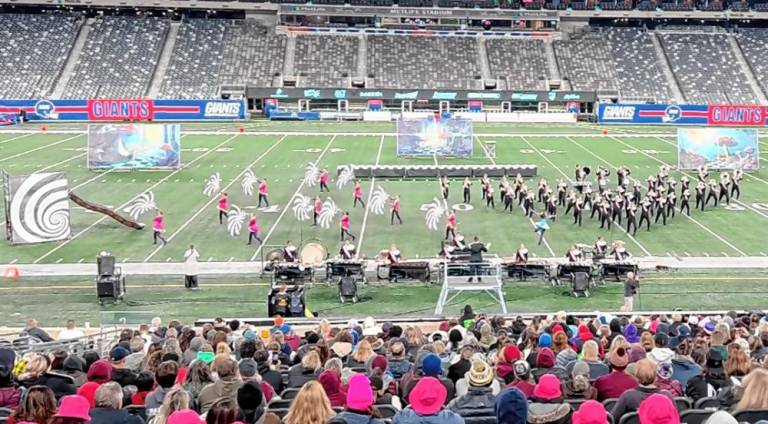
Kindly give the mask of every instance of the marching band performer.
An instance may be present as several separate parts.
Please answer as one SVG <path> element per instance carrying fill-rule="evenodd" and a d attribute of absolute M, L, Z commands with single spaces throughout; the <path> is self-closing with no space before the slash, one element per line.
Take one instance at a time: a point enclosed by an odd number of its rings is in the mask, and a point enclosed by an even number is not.
<path fill-rule="evenodd" d="M 350 212 L 346 211 L 342 215 L 340 221 L 340 237 L 342 241 L 345 239 L 345 235 L 355 241 L 356 237 L 350 233 L 350 226 L 351 228 L 349 213 Z"/>
<path fill-rule="evenodd" d="M 580 228 L 582 225 L 582 219 L 584 204 L 583 205 L 583 200 L 579 198 L 578 197 L 574 206 L 573 216 L 574 218 L 574 224 L 578 224 Z"/>
<path fill-rule="evenodd" d="M 504 205 L 504 209 L 506 212 L 507 207 L 506 203 L 507 191 L 510 188 L 506 175 L 500 179 L 498 190 L 499 188 L 499 201 Z"/>
<path fill-rule="evenodd" d="M 447 215 L 446 219 L 445 236 L 445 240 L 452 240 L 456 238 L 457 219 L 455 213 L 452 209 L 449 209 Z"/>
<path fill-rule="evenodd" d="M 681 213 L 685 210 L 686 215 L 690 216 L 690 210 L 689 199 L 691 194 L 689 189 L 685 187 L 682 191 L 681 198 L 681 203 L 680 207 Z"/>
<path fill-rule="evenodd" d="M 501 189 L 502 197 L 503 199 L 504 211 L 510 210 L 508 211 L 513 212 L 514 200 L 514 193 L 512 189 L 506 181 Z"/>
<path fill-rule="evenodd" d="M 740 197 L 740 183 L 743 178 L 744 174 L 743 170 L 739 169 L 733 170 L 733 176 L 731 179 L 731 186 L 730 197 L 738 200 Z"/>
<path fill-rule="evenodd" d="M 666 197 L 667 203 L 667 215 L 671 217 L 672 218 L 674 218 L 676 214 L 676 202 L 677 204 L 676 193 L 673 191 L 668 193 Z"/>
<path fill-rule="evenodd" d="M 531 217 L 533 216 L 534 206 L 534 197 L 533 193 L 528 193 L 523 201 L 524 215 L 527 217 Z"/>
<path fill-rule="evenodd" d="M 156 215 L 153 220 L 153 244 L 156 245 L 158 240 L 162 241 L 163 246 L 167 244 L 167 240 L 162 236 L 165 231 L 164 213 L 162 211 L 158 210 Z"/>
<path fill-rule="evenodd" d="M 632 255 L 626 250 L 624 241 L 617 240 L 613 244 L 612 251 L 611 249 L 610 255 L 614 260 L 621 261 L 628 259 Z"/>
<path fill-rule="evenodd" d="M 593 248 L 595 253 L 594 256 L 597 259 L 603 259 L 606 255 L 608 247 L 607 243 L 602 236 L 599 236 L 594 244 Z"/>
<path fill-rule="evenodd" d="M 718 205 L 718 198 L 717 194 L 718 188 L 718 183 L 714 180 L 716 179 L 710 179 L 708 183 L 708 185 L 709 191 L 708 191 L 706 199 L 705 204 L 709 204 L 709 202 L 710 198 L 714 200 L 714 206 L 717 207 Z"/>
<path fill-rule="evenodd" d="M 247 245 L 251 245 L 254 238 L 259 242 L 259 244 L 263 243 L 259 233 L 260 229 L 257 219 L 255 211 L 251 216 L 248 223 L 249 233 L 249 237 Z"/>
<path fill-rule="evenodd" d="M 565 208 L 566 204 L 567 184 L 561 179 L 558 180 L 557 189 L 557 198 L 558 206 L 563 206 Z"/>
<path fill-rule="evenodd" d="M 728 206 L 730 203 L 730 174 L 726 172 L 722 172 L 720 177 L 719 188 L 718 201 L 722 202 L 722 200 L 724 197 Z"/>
<path fill-rule="evenodd" d="M 600 208 L 599 212 L 599 218 L 601 223 L 600 228 L 603 229 L 607 223 L 607 228 L 610 232 L 611 228 L 612 222 L 611 218 L 612 208 L 611 204 L 608 199 L 604 199 L 599 207 Z"/>
<path fill-rule="evenodd" d="M 450 183 L 447 176 L 445 175 L 441 177 L 440 182 L 441 190 L 442 192 L 442 196 L 444 200 L 448 200 L 449 194 L 449 187 Z"/>
<path fill-rule="evenodd" d="M 259 180 L 258 193 L 259 193 L 258 198 L 258 203 L 257 207 L 261 207 L 263 202 L 267 208 L 269 206 L 268 195 L 268 188 L 266 179 Z"/>
<path fill-rule="evenodd" d="M 325 191 L 330 192 L 330 190 L 328 186 L 329 178 L 329 173 L 328 168 L 324 167 L 321 172 L 319 179 L 320 185 L 320 190 L 321 194 L 325 189 Z"/>
<path fill-rule="evenodd" d="M 322 210 L 323 204 L 322 200 L 321 200 L 320 196 L 316 196 L 315 201 L 314 199 L 313 220 L 313 226 L 317 226 L 317 220 Z"/>
<path fill-rule="evenodd" d="M 515 254 L 515 263 L 519 265 L 526 265 L 528 261 L 529 256 L 529 252 L 528 250 L 523 243 L 521 243 Z"/>
<path fill-rule="evenodd" d="M 696 210 L 700 207 L 701 211 L 704 211 L 705 205 L 706 184 L 703 181 L 699 180 L 695 188 L 696 194 Z"/>
<path fill-rule="evenodd" d="M 578 262 L 582 260 L 583 256 L 583 254 L 581 250 L 574 244 L 569 249 L 566 253 L 565 257 L 567 258 L 569 262 Z"/>
<path fill-rule="evenodd" d="M 228 205 L 229 205 L 228 195 L 226 192 L 222 192 L 220 197 L 218 201 L 218 205 L 217 207 L 220 224 L 223 224 L 223 221 L 226 220 L 228 211 L 229 209 Z"/>
<path fill-rule="evenodd" d="M 629 175 L 631 175 L 631 171 L 628 167 L 621 165 L 617 170 L 618 185 L 621 187 L 627 187 L 629 182 Z"/>
<path fill-rule="evenodd" d="M 598 183 L 598 189 L 599 193 L 601 193 L 606 190 L 608 180 L 607 179 L 609 172 L 608 170 L 602 167 L 599 167 L 597 172 L 596 175 Z"/>
<path fill-rule="evenodd" d="M 400 251 L 395 244 L 392 244 L 387 252 L 387 255 L 385 259 L 388 264 L 398 263 L 404 260 L 402 256 Z"/>
<path fill-rule="evenodd" d="M 469 204 L 471 199 L 470 186 L 471 188 L 472 183 L 469 178 L 470 177 L 465 177 L 463 184 L 463 202 L 467 204 Z"/>
<path fill-rule="evenodd" d="M 632 228 L 632 236 L 636 235 L 638 225 L 636 219 L 637 206 L 633 201 L 628 205 L 627 214 L 627 228 L 626 232 L 630 234 L 630 228 Z"/>
<path fill-rule="evenodd" d="M 697 177 L 698 181 L 706 183 L 709 175 L 708 168 L 707 166 L 700 166 L 698 170 Z"/>
<path fill-rule="evenodd" d="M 395 195 L 392 199 L 391 213 L 390 222 L 391 220 L 391 225 L 394 225 L 394 219 L 397 218 L 400 225 L 402 225 L 402 220 L 400 216 L 400 197 L 399 195 Z"/>
<path fill-rule="evenodd" d="M 454 251 L 463 251 L 467 249 L 467 245 L 464 243 L 465 238 L 462 233 L 458 232 L 454 238 L 453 238 L 452 242 L 455 248 Z"/>
<path fill-rule="evenodd" d="M 556 220 L 558 203 L 557 199 L 553 196 L 551 195 L 548 199 L 546 205 L 546 213 L 550 216 L 552 217 L 553 221 Z"/>
<path fill-rule="evenodd" d="M 339 251 L 339 254 L 343 260 L 350 260 L 356 258 L 356 247 L 350 238 L 347 238 L 344 242 Z"/>
<path fill-rule="evenodd" d="M 651 201 L 649 197 L 646 197 L 642 202 L 640 206 L 641 214 L 638 224 L 639 227 L 642 227 L 644 220 L 647 225 L 647 231 L 650 231 L 650 225 L 651 205 Z"/>
<path fill-rule="evenodd" d="M 353 208 L 355 208 L 358 202 L 361 204 L 363 209 L 367 208 L 365 203 L 362 199 L 362 188 L 359 181 L 355 180 L 355 185 L 353 189 Z"/>
<path fill-rule="evenodd" d="M 295 262 L 297 258 L 296 249 L 291 240 L 287 240 L 286 243 L 285 247 L 283 249 L 283 254 L 284 258 L 283 258 L 285 262 Z"/>
<path fill-rule="evenodd" d="M 488 190 L 492 183 L 487 174 L 484 174 L 481 179 L 480 183 L 481 187 L 482 197 L 483 200 L 486 200 L 487 196 Z"/>
<path fill-rule="evenodd" d="M 547 182 L 545 178 L 541 178 L 538 184 L 537 199 L 538 202 L 542 202 L 542 199 L 548 188 Z"/>
<path fill-rule="evenodd" d="M 667 217 L 667 198 L 663 195 L 659 195 L 656 199 L 656 203 L 657 207 L 655 220 L 654 223 L 658 223 L 660 217 L 662 219 L 663 225 L 666 225 Z"/>
<path fill-rule="evenodd" d="M 486 192 L 486 198 L 485 196 L 486 202 L 486 207 L 490 206 L 491 208 L 495 208 L 495 203 L 493 191 L 493 186 L 489 184 L 487 187 Z"/>

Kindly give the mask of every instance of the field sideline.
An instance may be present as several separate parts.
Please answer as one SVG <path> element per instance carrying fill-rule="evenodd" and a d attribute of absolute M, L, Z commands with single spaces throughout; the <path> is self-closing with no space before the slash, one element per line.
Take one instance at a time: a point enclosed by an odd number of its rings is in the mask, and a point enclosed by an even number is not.
<path fill-rule="evenodd" d="M 89 172 L 85 163 L 85 137 L 79 124 L 48 125 L 45 135 L 32 125 L 20 128 L 30 133 L 0 131 L 0 167 L 13 175 L 55 170 L 67 173 L 71 189 L 89 200 L 121 209 L 139 194 L 150 190 L 166 214 L 168 246 L 159 248 L 151 244 L 151 232 L 128 230 L 103 217 L 73 207 L 71 211 L 72 238 L 63 243 L 14 247 L 0 243 L 0 264 L 21 263 L 72 263 L 91 262 L 100 250 L 109 250 L 122 262 L 179 262 L 188 244 L 195 243 L 205 261 L 237 261 L 260 260 L 260 250 L 245 244 L 247 233 L 234 240 L 216 218 L 215 199 L 203 195 L 204 180 L 216 171 L 222 173 L 222 188 L 230 193 L 232 203 L 251 211 L 256 198 L 243 195 L 239 180 L 248 168 L 270 182 L 270 202 L 279 206 L 258 214 L 266 245 L 279 245 L 288 240 L 322 243 L 333 256 L 339 249 L 337 222 L 329 230 L 298 222 L 290 209 L 290 200 L 298 193 L 315 196 L 319 188 L 302 186 L 305 164 L 315 162 L 332 170 L 343 164 L 434 164 L 434 159 L 405 159 L 396 157 L 393 124 L 343 123 L 281 123 L 256 121 L 243 124 L 183 125 L 182 156 L 184 167 L 177 171 Z M 599 234 L 609 240 L 624 239 L 630 252 L 640 256 L 766 256 L 768 232 L 768 171 L 762 170 L 745 177 L 741 199 L 728 207 L 708 208 L 706 212 L 695 211 L 690 218 L 679 215 L 666 226 L 653 225 L 650 232 L 641 229 L 634 238 L 614 226 L 611 232 L 600 230 L 597 222 L 585 216 L 583 228 L 573 226 L 571 218 L 560 216 L 548 234 L 548 245 L 536 246 L 530 222 L 517 206 L 512 214 L 486 208 L 480 204 L 480 187 L 476 180 L 472 190 L 474 210 L 458 213 L 460 230 L 468 237 L 477 235 L 492 245 L 492 252 L 502 256 L 511 255 L 522 241 L 536 256 L 561 256 L 571 243 L 592 243 Z M 528 163 L 538 165 L 539 175 L 554 184 L 557 178 L 570 179 L 575 165 L 616 167 L 623 164 L 631 166 L 632 177 L 643 181 L 662 164 L 677 164 L 674 128 L 609 128 L 606 136 L 597 125 L 549 126 L 479 125 L 475 126 L 475 157 L 466 160 L 437 158 L 438 164 L 492 164 L 482 154 L 481 143 L 491 140 L 497 141 L 496 163 Z M 352 233 L 358 236 L 359 248 L 369 258 L 395 241 L 408 259 L 436 255 L 443 233 L 426 230 L 421 206 L 439 195 L 437 182 L 422 180 L 376 180 L 389 194 L 401 194 L 404 226 L 390 226 L 388 216 L 351 208 Z M 341 208 L 352 207 L 352 184 L 338 190 L 333 184 L 331 196 Z M 461 203 L 461 181 L 452 182 L 450 203 Z M 371 181 L 363 180 L 364 197 L 368 197 L 374 187 Z M 616 185 L 615 172 L 610 179 L 610 186 Z M 148 224 L 152 217 L 148 214 L 141 219 Z M 539 176 L 527 183 L 534 188 Z"/>

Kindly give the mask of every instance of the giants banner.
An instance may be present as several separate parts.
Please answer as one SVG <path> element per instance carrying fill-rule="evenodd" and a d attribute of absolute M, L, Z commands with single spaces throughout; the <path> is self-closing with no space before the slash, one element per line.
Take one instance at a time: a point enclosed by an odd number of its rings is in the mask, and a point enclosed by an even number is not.
<path fill-rule="evenodd" d="M 29 121 L 53 121 L 58 120 L 102 122 L 107 121 L 131 121 L 135 122 L 160 121 L 177 121 L 242 120 L 246 118 L 246 103 L 241 100 L 165 100 L 143 99 L 99 99 L 77 100 L 0 100 L 0 114 L 19 114 L 23 109 Z"/>
<path fill-rule="evenodd" d="M 744 127 L 767 126 L 768 110 L 765 106 L 747 105 L 661 105 L 639 104 L 611 104 L 605 103 L 598 106 L 598 122 L 602 124 L 617 124 L 621 125 L 632 124 L 661 125 L 688 125 L 711 126 L 740 126 Z"/>

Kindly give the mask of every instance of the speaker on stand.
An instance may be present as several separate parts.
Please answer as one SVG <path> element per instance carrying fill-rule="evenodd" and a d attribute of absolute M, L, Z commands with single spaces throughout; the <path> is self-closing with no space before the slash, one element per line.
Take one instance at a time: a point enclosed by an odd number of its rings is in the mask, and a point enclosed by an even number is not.
<path fill-rule="evenodd" d="M 120 268 L 115 266 L 116 262 L 115 257 L 108 252 L 102 251 L 97 258 L 97 275 L 96 279 L 97 297 L 98 302 L 101 306 L 108 300 L 115 304 L 121 303 L 124 299 L 126 293 L 125 284 L 125 280 Z"/>

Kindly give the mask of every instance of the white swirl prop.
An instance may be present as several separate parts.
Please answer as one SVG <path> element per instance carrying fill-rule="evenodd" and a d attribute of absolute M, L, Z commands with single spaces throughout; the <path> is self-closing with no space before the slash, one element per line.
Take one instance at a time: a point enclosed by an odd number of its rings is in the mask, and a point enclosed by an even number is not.
<path fill-rule="evenodd" d="M 13 195 L 10 207 L 11 224 L 13 231 L 14 243 L 36 243 L 60 240 L 68 238 L 70 234 L 68 183 L 66 177 L 59 173 L 42 173 L 31 175 L 24 180 Z"/>

